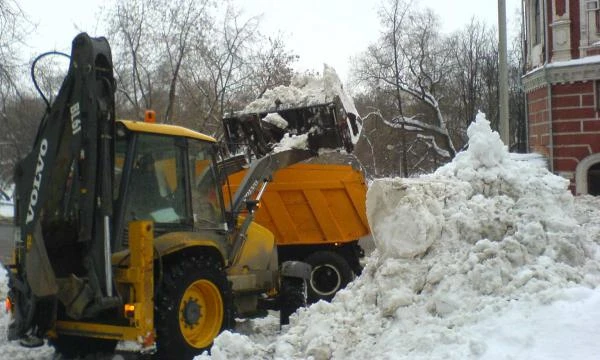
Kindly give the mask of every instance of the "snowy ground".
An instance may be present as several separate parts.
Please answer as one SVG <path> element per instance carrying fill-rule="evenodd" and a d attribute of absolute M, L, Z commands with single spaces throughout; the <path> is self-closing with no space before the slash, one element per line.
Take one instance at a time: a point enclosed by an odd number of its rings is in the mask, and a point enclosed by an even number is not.
<path fill-rule="evenodd" d="M 371 184 L 367 198 L 368 216 L 377 248 L 368 258 L 363 274 L 335 297 L 332 303 L 319 302 L 291 317 L 291 324 L 280 331 L 275 313 L 263 319 L 242 322 L 236 333 L 225 332 L 216 339 L 212 354 L 213 359 L 576 359 L 597 359 L 600 351 L 597 335 L 600 331 L 600 255 L 600 199 L 587 196 L 573 197 L 567 190 L 567 181 L 548 172 L 539 160 L 510 154 L 482 115 L 469 128 L 469 148 L 435 173 L 414 179 L 378 179 Z M 4 357 L 18 359 L 49 359 L 49 349 L 43 348 L 40 353 L 27 352 L 1 340 L 0 351 Z M 0 275 L 0 296 L 6 291 L 5 278 Z M 1 314 L 0 324 L 6 324 L 8 316 Z M 195 359 L 208 359 L 207 354 Z"/>

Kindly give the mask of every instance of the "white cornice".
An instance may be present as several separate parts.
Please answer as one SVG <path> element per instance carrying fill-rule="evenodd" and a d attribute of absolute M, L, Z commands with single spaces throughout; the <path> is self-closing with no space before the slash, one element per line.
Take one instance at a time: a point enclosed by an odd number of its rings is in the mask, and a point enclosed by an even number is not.
<path fill-rule="evenodd" d="M 600 56 L 592 56 L 586 58 L 547 64 L 529 72 L 522 77 L 525 92 L 530 92 L 534 90 L 545 86 L 549 84 L 555 84 L 579 82 L 583 82 L 596 80 L 600 80 Z"/>

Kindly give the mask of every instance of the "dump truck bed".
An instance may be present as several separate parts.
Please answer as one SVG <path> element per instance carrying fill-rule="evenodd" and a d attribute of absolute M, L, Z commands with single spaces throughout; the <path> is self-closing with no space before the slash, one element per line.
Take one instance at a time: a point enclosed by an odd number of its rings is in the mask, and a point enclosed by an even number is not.
<path fill-rule="evenodd" d="M 341 244 L 354 241 L 361 237 L 369 234 L 365 202 L 367 189 L 363 175 L 358 171 L 347 165 L 315 164 L 296 164 L 276 172 L 261 200 L 260 206 L 256 213 L 256 222 L 272 231 L 279 246 L 292 245 L 310 245 Z M 233 192 L 237 189 L 246 171 L 240 171 L 229 176 L 229 181 Z"/>

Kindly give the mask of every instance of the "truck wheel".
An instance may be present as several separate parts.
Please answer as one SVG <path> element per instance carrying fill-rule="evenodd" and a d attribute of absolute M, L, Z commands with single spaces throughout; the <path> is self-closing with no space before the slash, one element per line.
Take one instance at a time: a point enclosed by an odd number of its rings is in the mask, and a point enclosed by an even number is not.
<path fill-rule="evenodd" d="M 340 255 L 331 251 L 318 251 L 308 256 L 304 261 L 312 266 L 312 270 L 310 280 L 308 286 L 308 302 L 313 303 L 321 300 L 330 301 L 334 296 L 336 292 L 343 288 L 354 278 L 354 274 L 348 262 Z"/>
<path fill-rule="evenodd" d="M 56 338 L 49 340 L 49 344 L 55 348 L 55 353 L 60 354 L 63 358 L 67 359 L 86 358 L 91 355 L 97 357 L 101 355 L 113 354 L 117 344 L 117 340 L 100 339 L 88 337 L 72 336 L 61 335 Z"/>
<path fill-rule="evenodd" d="M 222 331 L 232 327 L 234 323 L 233 308 L 233 300 L 230 286 L 225 273 L 218 262 L 210 256 L 194 256 L 184 258 L 166 267 L 163 276 L 163 280 L 157 298 L 155 306 L 155 324 L 157 332 L 157 354 L 159 359 L 190 359 L 211 347 L 214 338 Z"/>
<path fill-rule="evenodd" d="M 294 277 L 283 277 L 281 282 L 280 297 L 280 326 L 289 324 L 289 316 L 301 307 L 305 307 L 307 303 L 307 287 L 305 279 Z"/>

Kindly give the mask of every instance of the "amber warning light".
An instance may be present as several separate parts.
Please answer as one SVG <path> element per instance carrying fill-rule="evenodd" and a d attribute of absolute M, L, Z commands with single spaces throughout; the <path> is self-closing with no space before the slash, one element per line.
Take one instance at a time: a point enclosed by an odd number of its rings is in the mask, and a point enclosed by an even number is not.
<path fill-rule="evenodd" d="M 11 313 L 12 311 L 12 303 L 11 299 L 7 297 L 5 300 L 5 312 L 7 313 Z"/>
<path fill-rule="evenodd" d="M 156 116 L 155 111 L 151 110 L 147 110 L 146 109 L 145 114 L 144 122 L 151 123 L 156 123 Z"/>
<path fill-rule="evenodd" d="M 133 318 L 135 314 L 135 305 L 133 304 L 125 304 L 124 307 L 124 312 L 126 317 Z"/>

